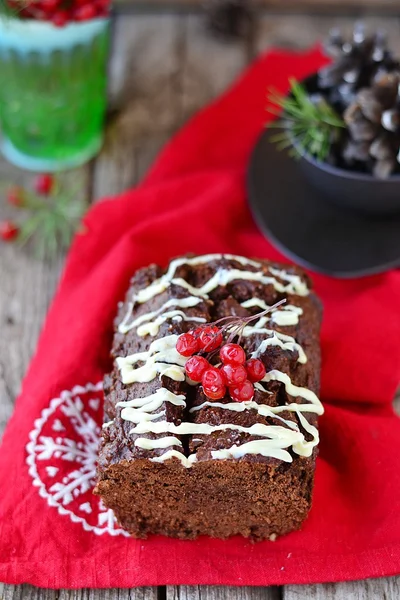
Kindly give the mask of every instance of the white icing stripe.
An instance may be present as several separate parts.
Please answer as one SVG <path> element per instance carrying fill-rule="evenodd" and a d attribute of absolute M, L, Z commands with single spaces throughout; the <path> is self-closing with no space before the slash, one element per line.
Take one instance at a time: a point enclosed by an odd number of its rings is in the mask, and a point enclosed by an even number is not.
<path fill-rule="evenodd" d="M 249 454 L 255 454 L 278 459 L 289 463 L 293 460 L 290 454 L 282 448 L 277 448 L 275 444 L 270 440 L 254 440 L 238 446 L 234 445 L 230 448 L 213 451 L 211 452 L 212 458 L 217 460 L 230 459 L 237 459 Z"/>
<path fill-rule="evenodd" d="M 286 392 L 290 395 L 294 397 L 301 397 L 308 401 L 315 406 L 318 410 L 314 411 L 318 414 L 323 414 L 324 410 L 322 405 L 315 393 L 310 390 L 306 388 L 297 386 L 292 383 L 290 377 L 286 374 L 278 370 L 273 370 L 268 372 L 262 380 L 262 382 L 277 381 L 282 382 L 285 386 Z M 295 404 L 300 408 L 301 406 Z"/>
<path fill-rule="evenodd" d="M 307 361 L 307 358 L 302 347 L 296 343 L 295 338 L 277 331 L 265 328 L 264 326 L 268 319 L 267 317 L 261 317 L 258 322 L 253 325 L 246 326 L 242 331 L 242 337 L 248 337 L 259 334 L 263 334 L 271 336 L 262 342 L 258 349 L 253 352 L 252 356 L 257 357 L 264 352 L 269 345 L 277 345 L 286 350 L 298 352 L 298 362 L 304 365 Z"/>
<path fill-rule="evenodd" d="M 106 429 L 112 425 L 113 425 L 114 421 L 115 420 L 113 420 L 103 423 L 102 428 L 105 429 Z"/>
<path fill-rule="evenodd" d="M 183 454 L 175 450 L 170 450 L 158 457 L 150 458 L 150 461 L 154 462 L 163 463 L 167 460 L 175 457 L 181 462 L 184 467 L 189 468 L 193 465 L 193 463 L 197 462 L 197 458 L 195 454 L 192 454 L 187 457 Z"/>
<path fill-rule="evenodd" d="M 278 412 L 282 412 L 282 407 L 272 407 L 265 405 L 257 404 L 255 401 L 251 400 L 252 401 L 223 403 L 206 401 L 199 405 L 191 408 L 189 412 L 193 413 L 207 407 L 214 408 L 218 408 L 235 412 L 244 412 L 250 410 L 256 410 L 259 415 L 269 418 L 279 419 L 281 421 L 290 428 L 298 430 L 297 426 L 294 422 L 286 420 L 278 416 Z"/>
<path fill-rule="evenodd" d="M 185 372 L 184 367 L 188 359 L 180 355 L 176 349 L 176 343 L 179 336 L 177 334 L 158 339 L 151 343 L 148 351 L 134 354 L 126 357 L 117 357 L 116 362 L 121 374 L 121 379 L 124 384 L 128 384 L 136 382 L 148 382 L 153 380 L 158 374 L 166 376 L 176 381 L 185 381 Z M 145 362 L 143 366 L 136 368 L 133 367 L 139 362 Z"/>
<path fill-rule="evenodd" d="M 157 413 L 147 413 L 146 411 L 142 411 L 133 409 L 123 409 L 121 412 L 121 418 L 130 422 L 137 423 L 148 422 L 153 421 L 160 418 L 165 417 L 167 411 L 161 411 Z"/>
<path fill-rule="evenodd" d="M 257 358 L 266 351 L 268 346 L 279 346 L 281 349 L 290 351 L 292 352 L 297 351 L 299 355 L 298 360 L 299 363 L 304 364 L 307 362 L 307 358 L 301 346 L 295 342 L 291 341 L 283 342 L 282 337 L 278 336 L 278 332 L 274 332 L 272 336 L 264 340 L 260 345 L 252 354 L 252 358 Z"/>
<path fill-rule="evenodd" d="M 132 315 L 133 303 L 129 303 L 128 307 L 128 311 L 125 317 L 117 329 L 121 333 L 126 333 L 132 329 L 138 327 L 147 322 L 151 321 L 163 313 L 169 308 L 190 308 L 195 306 L 202 302 L 203 299 L 192 296 L 191 297 L 179 299 L 175 298 L 169 300 L 162 305 L 158 310 L 146 313 L 138 317 L 129 323 L 129 321 Z M 157 331 L 151 335 L 156 335 L 158 332 L 159 326 Z M 139 332 L 138 330 L 138 334 L 141 335 Z"/>
<path fill-rule="evenodd" d="M 283 280 L 288 282 L 292 285 L 294 289 L 303 290 L 303 293 L 295 292 L 299 295 L 308 295 L 309 291 L 306 284 L 298 275 L 290 274 L 286 271 L 282 269 L 278 269 L 271 267 L 269 269 L 272 274 L 277 277 Z"/>
<path fill-rule="evenodd" d="M 117 403 L 116 407 L 122 407 L 121 416 L 122 419 L 135 423 L 140 423 L 143 421 L 148 421 L 153 420 L 165 414 L 165 410 L 163 413 L 153 413 L 161 408 L 164 402 L 168 402 L 176 406 L 186 407 L 185 395 L 175 395 L 167 389 L 163 387 L 158 389 L 155 393 L 143 398 L 136 398 L 129 401 Z"/>
<path fill-rule="evenodd" d="M 169 319 L 176 321 L 183 321 L 192 322 L 203 323 L 203 324 L 207 322 L 205 318 L 198 317 L 192 316 L 187 316 L 183 311 L 177 310 L 172 310 L 174 311 L 169 311 L 161 315 L 153 321 L 142 325 L 137 328 L 137 333 L 140 337 L 144 337 L 147 335 L 155 336 L 159 331 L 161 325 Z"/>
<path fill-rule="evenodd" d="M 135 446 L 143 449 L 150 450 L 170 447 L 171 446 L 182 446 L 182 442 L 177 438 L 173 436 L 166 436 L 166 437 L 155 439 L 141 438 L 137 438 L 134 443 Z"/>
<path fill-rule="evenodd" d="M 297 325 L 299 322 L 299 318 L 303 313 L 302 308 L 290 304 L 288 305 L 284 305 L 274 310 L 270 313 L 269 320 L 280 326 L 288 326 Z M 243 308 L 249 308 L 258 307 L 264 310 L 268 310 L 272 307 L 263 300 L 258 298 L 252 298 L 240 304 Z"/>
<path fill-rule="evenodd" d="M 260 415 L 273 418 L 276 418 L 279 413 L 287 411 L 292 412 L 309 412 L 317 414 L 324 414 L 320 412 L 320 407 L 314 404 L 301 404 L 294 403 L 272 407 L 267 405 L 257 404 L 254 400 L 237 403 L 221 403 L 214 401 L 206 401 L 201 404 L 191 408 L 189 412 L 195 412 L 208 406 L 211 407 L 216 407 L 227 410 L 231 410 L 237 412 L 241 412 L 252 409 L 257 410 Z M 293 422 L 283 420 L 287 423 L 289 427 L 293 426 Z M 269 392 L 260 386 L 263 393 Z"/>
<path fill-rule="evenodd" d="M 147 287 L 137 292 L 132 299 L 133 304 L 138 303 L 143 303 L 166 290 L 172 283 L 188 289 L 192 295 L 207 298 L 207 294 L 219 285 L 224 285 L 236 279 L 243 280 L 256 281 L 267 285 L 271 283 L 278 292 L 284 293 L 285 292 L 305 296 L 310 293 L 306 285 L 299 276 L 289 274 L 282 270 L 269 269 L 273 276 L 269 277 L 260 272 L 242 271 L 235 269 L 218 269 L 214 276 L 203 286 L 198 289 L 191 286 L 185 281 L 179 278 L 174 278 L 177 269 L 183 265 L 187 265 L 191 266 L 201 264 L 205 264 L 214 260 L 220 260 L 224 258 L 228 260 L 235 260 L 244 266 L 249 265 L 258 269 L 262 268 L 261 263 L 237 256 L 231 255 L 212 254 L 190 258 L 183 258 L 177 259 L 171 262 L 166 273 Z M 277 281 L 276 277 L 288 282 L 287 286 Z"/>

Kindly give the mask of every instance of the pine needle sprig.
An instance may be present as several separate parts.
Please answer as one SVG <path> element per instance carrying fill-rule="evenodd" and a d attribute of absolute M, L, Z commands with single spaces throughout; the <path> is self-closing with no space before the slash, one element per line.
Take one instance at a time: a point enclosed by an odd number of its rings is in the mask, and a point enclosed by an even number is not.
<path fill-rule="evenodd" d="M 63 189 L 58 179 L 50 196 L 44 197 L 37 195 L 33 192 L 25 191 L 23 207 L 26 213 L 27 217 L 20 226 L 20 232 L 16 241 L 22 247 L 32 241 L 34 250 L 37 257 L 43 260 L 53 259 L 59 251 L 68 249 L 74 234 L 82 228 L 81 219 L 87 207 L 84 199 L 80 197 L 80 189 Z"/>
<path fill-rule="evenodd" d="M 29 5 L 30 0 L 19 0 L 18 4 L 15 4 L 15 6 L 11 6 L 6 0 L 0 0 L 0 18 L 2 14 L 8 17 L 13 17 L 18 18 L 21 11 Z"/>
<path fill-rule="evenodd" d="M 272 139 L 280 150 L 291 148 L 290 154 L 297 156 L 308 154 L 323 162 L 327 157 L 331 147 L 337 140 L 341 129 L 346 126 L 343 120 L 322 96 L 310 96 L 305 87 L 294 79 L 290 79 L 290 95 L 284 96 L 272 90 L 267 98 L 272 105 L 267 108 L 268 112 L 274 115 L 281 115 L 278 120 L 268 124 L 268 127 L 282 130 L 276 135 Z"/>

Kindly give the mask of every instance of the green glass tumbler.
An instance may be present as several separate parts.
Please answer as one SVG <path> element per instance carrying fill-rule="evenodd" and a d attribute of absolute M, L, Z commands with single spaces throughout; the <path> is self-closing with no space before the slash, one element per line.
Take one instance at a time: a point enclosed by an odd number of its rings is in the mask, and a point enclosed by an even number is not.
<path fill-rule="evenodd" d="M 10 162 L 20 167 L 35 171 L 53 172 L 78 166 L 86 162 L 98 153 L 102 144 L 106 104 L 107 62 L 109 43 L 109 19 L 101 18 L 86 22 L 72 23 L 62 28 L 58 28 L 47 22 L 9 18 L 0 18 L 0 120 L 2 132 L 1 151 Z"/>

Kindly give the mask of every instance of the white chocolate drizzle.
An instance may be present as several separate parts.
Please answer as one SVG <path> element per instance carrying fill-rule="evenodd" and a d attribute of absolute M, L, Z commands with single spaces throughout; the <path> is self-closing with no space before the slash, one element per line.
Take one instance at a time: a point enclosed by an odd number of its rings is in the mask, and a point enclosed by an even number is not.
<path fill-rule="evenodd" d="M 297 351 L 299 355 L 298 360 L 299 363 L 304 364 L 307 362 L 307 358 L 301 346 L 295 342 L 291 336 L 286 336 L 283 334 L 278 334 L 278 332 L 273 331 L 272 336 L 264 340 L 256 350 L 252 354 L 252 358 L 257 358 L 266 351 L 268 346 L 279 346 L 281 349 L 290 351 L 292 352 Z"/>
<path fill-rule="evenodd" d="M 150 458 L 151 462 L 163 463 L 168 460 L 175 457 L 181 462 L 184 467 L 189 468 L 193 465 L 193 463 L 197 462 L 197 456 L 194 454 L 192 454 L 187 457 L 183 454 L 175 450 L 170 450 L 158 457 Z"/>
<path fill-rule="evenodd" d="M 134 443 L 135 446 L 143 449 L 150 450 L 162 448 L 163 449 L 172 446 L 182 446 L 182 442 L 177 438 L 173 436 L 166 436 L 166 437 L 155 439 L 141 438 L 137 438 Z"/>
<path fill-rule="evenodd" d="M 161 416 L 165 416 L 165 411 L 157 413 L 153 412 L 160 409 L 165 401 L 177 406 L 186 407 L 186 399 L 184 395 L 175 395 L 167 389 L 163 387 L 158 389 L 155 393 L 146 397 L 138 398 L 129 401 L 117 403 L 116 407 L 122 407 L 121 416 L 122 419 L 135 423 L 154 420 Z"/>
<path fill-rule="evenodd" d="M 298 362 L 304 365 L 307 361 L 307 358 L 302 347 L 297 343 L 293 337 L 264 327 L 268 320 L 267 316 L 263 316 L 253 325 L 247 325 L 242 331 L 242 337 L 248 337 L 257 334 L 269 335 L 270 337 L 264 340 L 259 347 L 253 352 L 252 357 L 255 358 L 259 357 L 265 351 L 268 346 L 273 345 L 279 346 L 284 350 L 293 351 L 298 351 Z"/>
<path fill-rule="evenodd" d="M 182 422 L 178 424 L 165 420 L 166 410 L 162 409 L 165 402 L 185 408 L 187 400 L 183 394 L 174 394 L 165 387 L 161 387 L 148 396 L 117 403 L 121 409 L 121 418 L 136 425 L 129 432 L 136 435 L 151 434 L 162 436 L 154 439 L 139 436 L 134 443 L 136 447 L 148 450 L 171 448 L 159 456 L 149 458 L 154 462 L 162 463 L 175 457 L 187 468 L 197 462 L 197 454 L 187 456 L 172 447 L 182 445 L 179 435 L 208 435 L 230 430 L 261 438 L 211 452 L 211 457 L 216 460 L 239 459 L 248 454 L 257 454 L 289 462 L 293 461 L 289 449 L 302 456 L 309 457 L 319 441 L 318 430 L 307 421 L 305 413 L 323 414 L 323 408 L 318 398 L 311 390 L 294 385 L 288 375 L 278 370 L 272 370 L 254 387 L 260 392 L 272 394 L 261 384 L 276 380 L 284 385 L 288 396 L 301 397 L 305 402 L 272 407 L 257 403 L 253 400 L 241 403 L 233 402 L 224 403 L 207 401 L 189 410 L 193 413 L 207 407 L 238 412 L 255 410 L 259 415 L 279 421 L 283 425 L 273 425 L 257 423 L 248 427 L 232 424 L 210 425 L 206 423 Z M 273 286 L 277 292 L 305 296 L 310 294 L 306 284 L 299 276 L 269 267 L 270 276 L 261 271 L 262 264 L 245 258 L 232 255 L 211 254 L 192 258 L 182 258 L 172 261 L 166 273 L 146 288 L 138 291 L 129 305 L 128 312 L 119 327 L 120 333 L 126 333 L 136 327 L 138 336 L 157 335 L 161 324 L 169 319 L 199 322 L 206 322 L 204 318 L 187 315 L 181 309 L 193 307 L 208 299 L 208 294 L 220 286 L 225 286 L 231 282 L 245 280 Z M 177 335 L 170 335 L 151 342 L 147 351 L 116 359 L 123 384 L 148 382 L 163 376 L 178 381 L 185 381 L 185 365 L 188 359 L 180 355 L 176 349 Z M 298 354 L 298 362 L 303 365 L 308 360 L 302 348 L 293 337 L 265 327 L 269 321 L 281 326 L 297 325 L 303 312 L 302 308 L 292 305 L 286 305 L 259 319 L 255 324 L 245 326 L 242 333 L 244 337 L 260 334 L 268 336 L 252 353 L 252 357 L 259 357 L 272 345 Z M 214 275 L 198 289 L 175 275 L 179 266 L 203 264 L 223 258 L 236 261 L 244 267 L 250 266 L 260 270 L 256 272 L 237 269 L 218 268 Z M 191 296 L 182 299 L 173 298 L 164 303 L 158 310 L 146 313 L 132 320 L 132 313 L 136 304 L 142 304 L 166 290 L 171 285 L 183 287 Z M 264 310 L 270 308 L 262 299 L 254 298 L 240 304 L 245 308 L 259 307 Z M 307 441 L 296 422 L 279 415 L 284 412 L 295 412 L 303 430 L 313 438 Z"/>
<path fill-rule="evenodd" d="M 187 321 L 195 321 L 203 323 L 206 322 L 204 318 L 186 316 L 182 311 L 178 311 L 164 312 L 170 308 L 188 308 L 196 306 L 202 302 L 202 298 L 192 296 L 185 298 L 173 298 L 164 303 L 158 310 L 146 313 L 138 317 L 130 322 L 134 306 L 133 303 L 129 303 L 127 313 L 123 320 L 118 327 L 118 331 L 123 334 L 137 327 L 137 334 L 142 337 L 149 334 L 154 336 L 158 333 L 160 325 L 169 318 L 180 316 Z"/>
<path fill-rule="evenodd" d="M 134 354 L 124 357 L 117 357 L 116 362 L 121 374 L 122 383 L 129 384 L 136 382 L 151 382 L 159 373 L 160 377 L 164 375 L 176 381 L 185 381 L 185 372 L 184 367 L 188 359 L 179 354 L 176 349 L 176 343 L 179 335 L 171 335 L 156 340 L 151 343 L 148 351 Z M 144 362 L 144 365 L 136 368 L 133 367 L 139 362 Z"/>
<path fill-rule="evenodd" d="M 291 326 L 299 324 L 299 318 L 303 313 L 303 308 L 289 304 L 281 306 L 277 309 L 272 310 L 269 316 L 269 320 L 279 326 Z M 266 304 L 266 302 L 258 298 L 253 298 L 241 303 L 241 307 L 247 308 L 258 307 L 264 310 L 268 310 L 272 307 Z"/>

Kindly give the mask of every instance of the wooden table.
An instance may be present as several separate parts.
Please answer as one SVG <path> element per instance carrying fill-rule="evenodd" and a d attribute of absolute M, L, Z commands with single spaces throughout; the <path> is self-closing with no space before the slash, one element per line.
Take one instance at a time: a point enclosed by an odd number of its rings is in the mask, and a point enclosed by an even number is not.
<path fill-rule="evenodd" d="M 67 179 L 79 180 L 91 203 L 105 195 L 116 194 L 139 181 L 164 143 L 194 112 L 225 89 L 244 67 L 260 52 L 273 45 L 295 48 L 306 47 L 322 36 L 334 25 L 351 28 L 352 18 L 263 13 L 248 39 L 231 43 L 217 41 L 207 33 L 201 13 L 137 13 L 131 11 L 117 14 L 110 74 L 112 115 L 109 120 L 106 143 L 100 156 L 92 164 L 66 175 Z M 11 414 L 14 400 L 19 391 L 22 378 L 35 348 L 37 338 L 62 269 L 64 256 L 60 255 L 50 264 L 39 263 L 26 252 L 11 246 L 2 247 L 0 255 L 0 434 Z M 394 600 L 400 598 L 400 577 L 358 582 L 322 585 L 261 588 L 180 587 L 115 590 L 46 591 L 27 586 L 0 586 L 0 600 L 34 599 L 47 600 L 106 600 L 111 599 L 150 600 L 224 600 L 313 600 Z M 8 165 L 0 158 L 0 177 L 2 182 L 29 183 L 33 176 Z M 398 18 L 369 18 L 365 21 L 386 27 L 400 55 L 400 22 Z M 13 214 L 1 198 L 0 203 L 1 219 Z"/>

